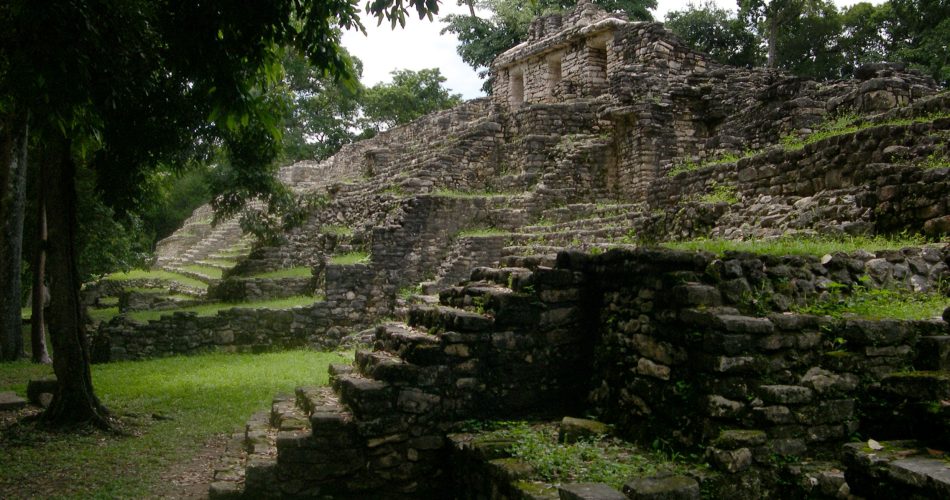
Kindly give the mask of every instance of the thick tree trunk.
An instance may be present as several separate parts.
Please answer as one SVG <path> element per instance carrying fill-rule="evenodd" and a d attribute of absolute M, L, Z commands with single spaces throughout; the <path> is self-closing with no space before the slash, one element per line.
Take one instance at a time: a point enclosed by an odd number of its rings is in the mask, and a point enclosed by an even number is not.
<path fill-rule="evenodd" d="M 47 207 L 49 240 L 47 269 L 50 281 L 51 302 L 48 319 L 52 346 L 54 353 L 53 366 L 58 382 L 58 389 L 50 406 L 43 417 L 46 422 L 55 425 L 89 423 L 109 429 L 108 412 L 95 395 L 91 377 L 89 349 L 84 330 L 83 312 L 79 294 L 81 285 L 76 264 L 75 235 L 77 223 L 77 205 L 75 183 L 76 167 L 70 155 L 68 144 L 47 144 L 53 148 L 42 183 Z"/>
<path fill-rule="evenodd" d="M 46 212 L 42 186 L 37 190 L 38 196 L 36 201 L 37 205 L 35 229 L 35 244 L 32 262 L 33 277 L 32 296 L 31 336 L 32 354 L 32 361 L 36 363 L 47 364 L 51 363 L 46 344 L 46 329 L 44 311 L 48 301 L 48 293 L 45 283 L 45 269 L 47 237 Z M 40 182 L 42 182 L 43 174 L 45 169 L 40 169 Z"/>
<path fill-rule="evenodd" d="M 7 120 L 0 124 L 0 198 L 0 356 L 7 361 L 16 360 L 24 355 L 21 312 L 21 276 L 22 236 L 26 195 L 26 174 L 28 131 L 28 115 L 23 112 L 8 115 Z"/>

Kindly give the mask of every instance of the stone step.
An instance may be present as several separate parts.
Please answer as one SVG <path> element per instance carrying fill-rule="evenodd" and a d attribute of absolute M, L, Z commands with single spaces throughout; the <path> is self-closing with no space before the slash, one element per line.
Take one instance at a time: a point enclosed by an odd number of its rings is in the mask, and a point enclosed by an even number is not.
<path fill-rule="evenodd" d="M 212 260 L 202 259 L 194 262 L 198 265 L 215 268 L 219 269 L 223 271 L 228 270 L 235 266 L 231 263 L 226 264 L 216 260 Z"/>
<path fill-rule="evenodd" d="M 457 286 L 451 287 L 439 293 L 439 302 L 444 305 L 469 310 L 473 309 L 492 310 L 506 303 L 506 301 L 514 292 L 506 286 L 486 281 L 471 282 L 464 286 Z"/>
<path fill-rule="evenodd" d="M 891 399 L 900 399 L 913 402 L 936 402 L 950 400 L 950 372 L 934 371 L 930 372 L 922 371 L 890 374 L 884 377 L 881 382 L 881 391 Z"/>
<path fill-rule="evenodd" d="M 846 467 L 845 475 L 851 494 L 868 498 L 934 498 L 950 498 L 950 470 L 945 452 L 927 449 L 919 443 L 911 441 L 886 441 L 879 443 L 881 449 L 871 449 L 868 443 L 862 442 L 845 444 L 844 449 L 843 460 Z"/>
<path fill-rule="evenodd" d="M 367 378 L 357 373 L 351 373 L 334 378 L 333 389 L 339 394 L 341 403 L 350 409 L 357 419 L 370 418 L 391 413 L 395 408 L 395 388 L 390 384 L 383 381 Z"/>
<path fill-rule="evenodd" d="M 356 363 L 358 372 L 367 378 L 378 380 L 397 386 L 423 386 L 426 379 L 422 376 L 423 368 L 417 365 L 412 364 L 391 353 L 383 351 L 357 351 L 356 356 Z"/>
<path fill-rule="evenodd" d="M 441 336 L 424 332 L 401 323 L 388 323 L 377 328 L 374 346 L 377 351 L 384 351 L 397 357 L 408 363 L 422 367 L 444 365 L 449 361 L 444 351 Z"/>
<path fill-rule="evenodd" d="M 191 270 L 176 266 L 165 266 L 164 270 L 166 270 L 192 278 L 205 283 L 210 284 L 219 280 L 217 278 L 210 276 Z"/>
<path fill-rule="evenodd" d="M 215 462 L 208 494 L 210 500 L 236 500 L 244 497 L 245 489 L 245 473 L 246 461 L 244 445 L 245 432 L 239 432 L 231 435 L 224 452 Z"/>
<path fill-rule="evenodd" d="M 499 260 L 499 265 L 504 267 L 521 268 L 533 271 L 539 267 L 553 267 L 556 263 L 557 253 L 543 255 L 523 254 L 522 255 L 516 254 L 506 255 Z"/>
<path fill-rule="evenodd" d="M 271 426 L 279 431 L 306 429 L 309 425 L 308 415 L 298 404 L 298 399 L 296 395 L 280 394 L 274 397 L 272 404 L 270 422 Z"/>
<path fill-rule="evenodd" d="M 920 339 L 918 351 L 918 357 L 915 363 L 915 369 L 919 370 L 936 371 L 950 371 L 950 335 L 943 335 L 941 336 L 927 336 Z"/>
<path fill-rule="evenodd" d="M 410 326 L 424 326 L 430 331 L 446 332 L 447 331 L 463 333 L 477 333 L 490 331 L 494 324 L 494 319 L 486 315 L 450 307 L 422 305 L 415 305 L 410 308 L 409 314 Z"/>
<path fill-rule="evenodd" d="M 491 282 L 504 287 L 516 289 L 520 283 L 525 282 L 532 273 L 530 269 L 520 266 L 508 266 L 500 268 L 482 267 L 478 267 L 473 270 L 471 274 L 471 281 Z"/>
<path fill-rule="evenodd" d="M 503 259 L 508 256 L 533 256 L 542 259 L 546 259 L 551 262 L 556 261 L 556 254 L 566 249 L 564 245 L 515 245 L 506 247 L 502 251 L 503 256 L 501 261 L 502 265 L 506 265 Z"/>
<path fill-rule="evenodd" d="M 244 492 L 250 497 L 265 496 L 270 492 L 275 491 L 277 484 L 276 468 L 277 464 L 277 453 L 276 440 L 277 430 L 270 425 L 271 413 L 266 411 L 256 413 L 251 417 L 246 426 L 244 437 L 244 448 L 246 455 Z"/>
<path fill-rule="evenodd" d="M 19 396 L 15 393 L 11 391 L 6 391 L 4 392 L 0 392 L 0 411 L 14 411 L 19 410 L 25 407 L 27 403 L 27 400 Z"/>

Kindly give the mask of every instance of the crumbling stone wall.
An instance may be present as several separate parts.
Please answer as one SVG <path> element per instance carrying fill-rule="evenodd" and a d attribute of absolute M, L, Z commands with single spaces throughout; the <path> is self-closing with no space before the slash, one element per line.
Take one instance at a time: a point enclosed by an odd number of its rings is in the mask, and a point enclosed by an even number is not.
<path fill-rule="evenodd" d="M 618 425 L 627 435 L 647 439 L 657 435 L 686 446 L 711 446 L 711 461 L 734 473 L 756 462 L 764 465 L 775 456 L 802 456 L 836 448 L 860 428 L 860 395 L 889 373 L 914 368 L 916 359 L 923 354 L 919 340 L 947 334 L 947 324 L 942 320 L 911 322 L 829 318 L 787 313 L 762 313 L 786 309 L 790 302 L 832 293 L 838 285 L 931 287 L 948 277 L 948 250 L 936 250 L 847 255 L 836 255 L 823 263 L 810 258 L 773 258 L 736 254 L 717 260 L 701 254 L 654 253 L 646 251 L 565 262 L 567 268 L 588 270 L 589 286 L 601 293 L 598 340 L 590 401 L 597 415 Z"/>
<path fill-rule="evenodd" d="M 286 310 L 235 309 L 224 310 L 213 316 L 201 317 L 192 312 L 178 312 L 144 324 L 120 316 L 101 326 L 92 339 L 93 362 L 135 360 L 176 355 L 194 354 L 212 351 L 237 352 L 256 352 L 309 346 L 324 349 L 333 349 L 339 345 L 342 335 L 327 334 L 331 325 L 328 302 L 306 307 L 299 307 Z"/>

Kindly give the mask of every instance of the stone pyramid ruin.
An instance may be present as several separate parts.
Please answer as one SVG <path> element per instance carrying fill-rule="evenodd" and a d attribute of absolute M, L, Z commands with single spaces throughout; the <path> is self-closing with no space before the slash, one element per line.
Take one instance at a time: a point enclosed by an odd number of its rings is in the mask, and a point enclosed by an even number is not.
<path fill-rule="evenodd" d="M 277 396 L 271 409 L 254 416 L 223 457 L 211 490 L 212 498 L 712 498 L 835 497 L 845 491 L 868 497 L 950 497 L 950 477 L 941 459 L 917 451 L 950 443 L 950 331 L 947 320 L 871 320 L 790 313 L 790 307 L 844 286 L 946 292 L 950 248 L 946 244 L 809 257 L 675 251 L 645 244 L 698 238 L 755 239 L 914 233 L 938 240 L 950 233 L 950 170 L 926 165 L 950 154 L 950 96 L 926 76 L 893 63 L 862 67 L 852 80 L 817 82 L 774 70 L 725 67 L 684 44 L 657 22 L 632 22 L 582 0 L 575 9 L 534 20 L 527 40 L 495 59 L 492 97 L 477 99 L 350 145 L 325 162 L 295 164 L 280 170 L 282 182 L 317 201 L 307 220 L 275 244 L 251 244 L 233 221 L 212 227 L 205 207 L 159 247 L 157 266 L 204 282 L 195 299 L 247 302 L 303 295 L 318 297 L 310 304 L 286 309 L 232 308 L 210 317 L 178 312 L 145 323 L 120 317 L 99 327 L 95 342 L 99 360 L 131 359 L 208 350 L 253 351 L 302 346 L 333 348 L 346 341 L 359 344 L 353 365 L 332 367 L 331 386 Z M 547 484 L 461 422 L 594 416 L 626 440 L 668 442 L 677 449 L 702 450 L 701 467 L 636 479 L 619 491 L 600 485 Z M 859 431 L 889 441 L 879 450 L 848 443 Z M 672 496 L 648 496 L 658 488 Z"/>

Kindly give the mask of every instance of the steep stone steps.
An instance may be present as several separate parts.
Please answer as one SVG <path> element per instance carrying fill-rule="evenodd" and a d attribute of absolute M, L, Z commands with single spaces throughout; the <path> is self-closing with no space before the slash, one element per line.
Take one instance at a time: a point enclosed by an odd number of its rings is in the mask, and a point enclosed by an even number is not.
<path fill-rule="evenodd" d="M 532 271 L 540 267 L 553 267 L 556 262 L 556 254 L 535 255 L 527 254 L 519 254 L 509 250 L 506 255 L 499 260 L 499 266 L 502 266 L 502 269 L 509 268 L 518 268 Z"/>
<path fill-rule="evenodd" d="M 471 275 L 471 281 L 481 281 L 495 284 L 513 289 L 518 290 L 521 283 L 526 282 L 532 273 L 531 264 L 536 264 L 532 267 L 537 268 L 536 259 L 524 258 L 519 262 L 513 262 L 516 258 L 507 258 L 512 265 L 508 265 L 504 267 L 478 267 L 472 270 Z M 528 264 L 522 266 L 516 264 Z"/>
<path fill-rule="evenodd" d="M 501 256 L 502 250 L 507 243 L 508 235 L 474 236 L 462 236 L 457 238 L 452 250 L 443 260 L 436 272 L 435 279 L 422 283 L 422 290 L 426 293 L 435 293 L 467 277 L 472 269 L 478 266 L 493 265 Z"/>
<path fill-rule="evenodd" d="M 861 442 L 845 444 L 843 457 L 846 468 L 845 476 L 852 494 L 868 498 L 892 498 L 923 499 L 950 498 L 950 469 L 947 465 L 948 456 L 945 451 L 930 449 L 920 443 L 912 441 L 885 441 L 879 443 L 876 449 L 870 448 L 868 443 Z"/>
<path fill-rule="evenodd" d="M 439 305 L 418 305 L 412 307 L 409 312 L 409 326 L 423 326 L 429 331 L 449 331 L 463 333 L 477 333 L 489 331 L 494 323 L 494 319 L 487 315 Z"/>

